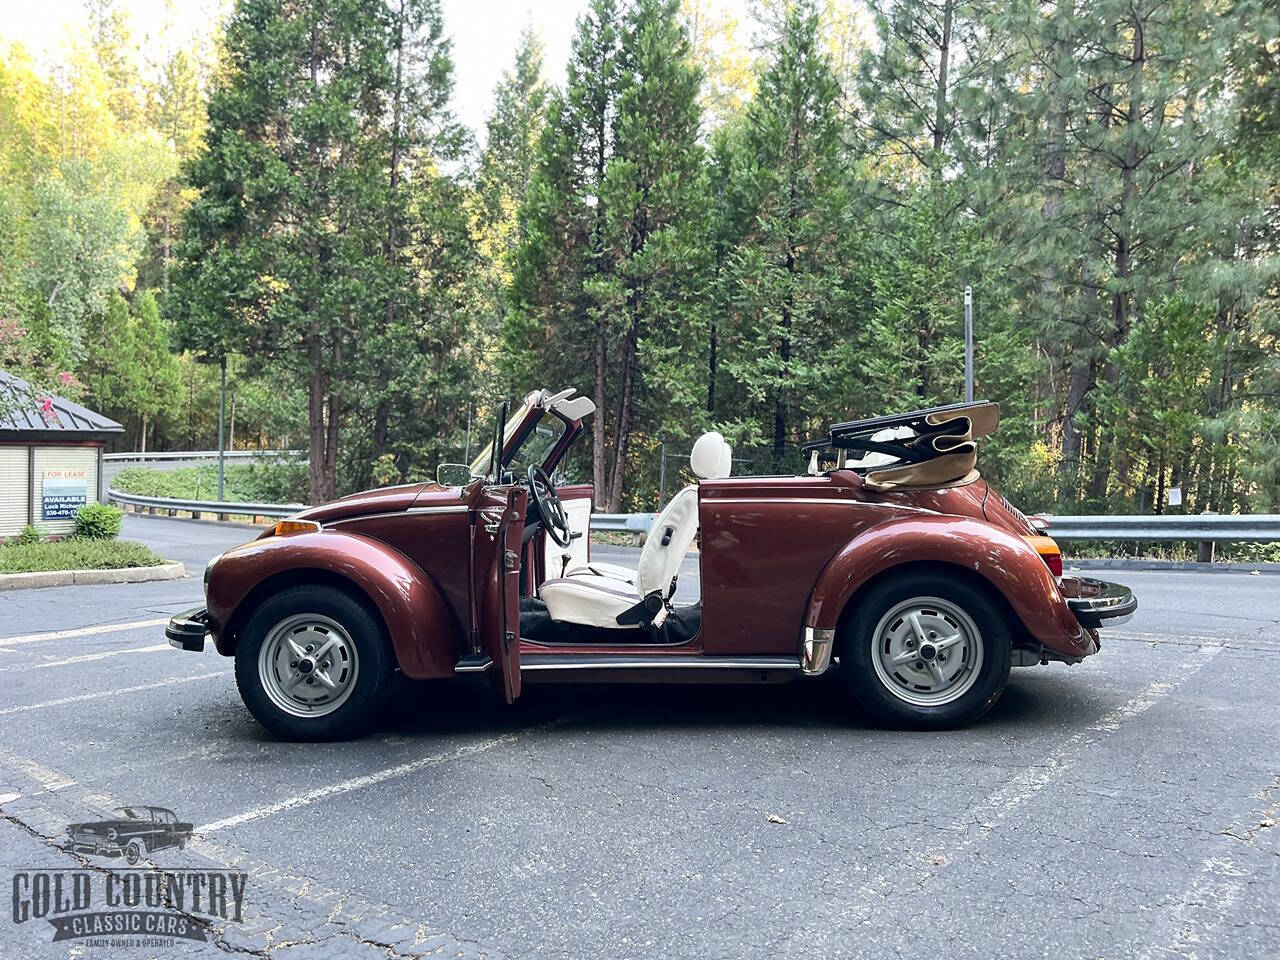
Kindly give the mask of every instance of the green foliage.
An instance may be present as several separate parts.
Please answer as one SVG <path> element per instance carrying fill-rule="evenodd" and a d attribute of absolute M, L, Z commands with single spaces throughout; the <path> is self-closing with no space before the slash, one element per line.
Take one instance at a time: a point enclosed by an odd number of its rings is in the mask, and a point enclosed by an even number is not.
<path fill-rule="evenodd" d="M 272 458 L 256 462 L 227 464 L 224 475 L 224 500 L 240 502 L 275 503 L 306 503 L 307 489 L 307 469 L 304 463 Z M 139 495 L 185 499 L 214 499 L 217 491 L 217 464 L 166 470 L 143 467 L 131 467 L 121 470 L 113 480 L 113 486 L 120 491 Z"/>
<path fill-rule="evenodd" d="M 82 506 L 76 511 L 74 530 L 75 538 L 95 540 L 112 540 L 118 536 L 122 525 L 123 511 L 111 505 L 102 503 L 90 503 Z"/>
<path fill-rule="evenodd" d="M 515 377 L 573 384 L 594 396 L 598 411 L 591 429 L 591 470 L 599 505 L 616 510 L 622 502 L 633 444 L 672 428 L 686 431 L 702 400 L 697 380 L 705 327 L 707 194 L 700 126 L 700 73 L 688 63 L 688 44 L 675 0 L 640 0 L 622 9 L 612 0 L 596 0 L 579 20 L 565 92 L 553 99 L 521 220 L 522 241 L 512 257 L 511 309 L 504 328 L 504 345 Z"/>
<path fill-rule="evenodd" d="M 26 545 L 38 543 L 43 539 L 44 535 L 43 531 L 38 527 L 31 524 L 26 524 L 22 529 L 19 534 L 9 542 L 16 545 Z"/>
<path fill-rule="evenodd" d="M 352 0 L 338 5 L 237 0 L 218 44 L 201 39 L 156 57 L 118 6 L 102 5 L 54 69 L 10 45 L 0 56 L 0 366 L 96 407 L 126 424 L 129 446 L 211 448 L 217 435 L 221 360 L 226 359 L 228 436 L 237 445 L 309 450 L 310 465 L 232 467 L 227 482 L 242 499 L 320 500 L 373 483 L 426 478 L 487 432 L 498 400 L 540 386 L 577 387 L 599 407 L 565 474 L 594 482 L 598 508 L 653 508 L 661 458 L 713 425 L 731 438 L 750 472 L 797 471 L 796 447 L 833 421 L 961 398 L 963 288 L 974 288 L 977 394 L 1002 403 L 1002 429 L 981 446 L 982 471 L 1029 510 L 1163 510 L 1177 485 L 1187 510 L 1280 510 L 1280 105 L 1275 4 L 1091 0 L 1069 3 L 874 0 L 866 22 L 843 0 L 764 0 L 752 5 L 757 54 L 716 0 L 593 0 L 578 21 L 562 90 L 544 83 L 541 43 L 527 30 L 495 94 L 480 155 L 451 114 L 452 60 L 438 0 Z M 212 472 L 206 468 L 136 481 L 149 492 L 211 496 Z"/>
<path fill-rule="evenodd" d="M 129 541 L 72 538 L 66 540 L 19 544 L 12 543 L 0 546 L 0 574 L 92 569 L 114 569 L 155 566 L 170 562 L 140 543 Z"/>

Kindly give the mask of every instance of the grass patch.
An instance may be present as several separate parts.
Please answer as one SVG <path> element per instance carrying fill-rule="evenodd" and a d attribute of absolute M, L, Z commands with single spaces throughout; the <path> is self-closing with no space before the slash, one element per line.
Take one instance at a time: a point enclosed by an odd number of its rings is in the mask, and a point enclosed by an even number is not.
<path fill-rule="evenodd" d="M 307 491 L 307 464 L 286 460 L 272 459 L 254 463 L 227 465 L 224 478 L 224 500 L 230 502 L 288 503 L 305 503 Z M 110 483 L 112 487 L 123 492 L 146 496 L 196 500 L 217 500 L 217 470 L 216 463 L 168 471 L 147 467 L 131 467 L 121 470 Z"/>
<path fill-rule="evenodd" d="M 154 566 L 170 562 L 142 544 L 134 541 L 67 539 L 59 541 L 28 544 L 8 544 L 0 547 L 0 574 L 95 569 L 116 569 Z"/>

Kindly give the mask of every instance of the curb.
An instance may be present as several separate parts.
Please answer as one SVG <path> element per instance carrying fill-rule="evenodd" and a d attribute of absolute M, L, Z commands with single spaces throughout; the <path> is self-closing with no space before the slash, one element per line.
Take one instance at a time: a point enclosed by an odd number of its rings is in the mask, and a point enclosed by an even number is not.
<path fill-rule="evenodd" d="M 26 573 L 0 574 L 0 591 L 76 585 L 100 584 L 135 583 L 178 579 L 186 576 L 185 568 L 181 561 L 153 566 L 109 569 L 47 571 Z"/>

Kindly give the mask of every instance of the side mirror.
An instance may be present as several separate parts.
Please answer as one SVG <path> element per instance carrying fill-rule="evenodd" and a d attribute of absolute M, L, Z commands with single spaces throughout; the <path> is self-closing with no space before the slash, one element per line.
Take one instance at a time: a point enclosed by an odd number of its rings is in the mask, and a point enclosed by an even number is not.
<path fill-rule="evenodd" d="M 444 486 L 465 486 L 469 484 L 472 478 L 469 465 L 458 463 L 446 463 L 438 464 L 436 475 L 436 482 Z"/>

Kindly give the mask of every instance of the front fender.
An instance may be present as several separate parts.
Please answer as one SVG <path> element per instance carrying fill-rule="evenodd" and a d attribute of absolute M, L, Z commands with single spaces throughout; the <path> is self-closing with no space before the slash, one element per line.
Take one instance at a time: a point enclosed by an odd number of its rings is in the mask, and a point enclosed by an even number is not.
<path fill-rule="evenodd" d="M 870 527 L 848 542 L 828 563 L 815 584 L 804 625 L 816 629 L 834 629 L 846 605 L 867 582 L 890 569 L 907 564 L 928 563 L 961 567 L 974 572 L 1000 593 L 1033 639 L 1056 653 L 1079 658 L 1092 651 L 1091 642 L 1063 599 L 1052 573 L 1031 545 L 1009 531 L 974 518 L 921 514 L 887 520 Z"/>
<path fill-rule="evenodd" d="M 413 678 L 450 677 L 463 648 L 463 628 L 431 578 L 407 557 L 380 541 L 354 532 L 326 530 L 262 538 L 235 548 L 222 555 L 212 570 L 206 593 L 206 605 L 218 652 L 233 655 L 238 631 L 242 629 L 252 608 L 272 591 L 310 580 L 339 578 L 362 592 L 376 606 L 387 628 L 397 661 L 405 674 Z"/>

